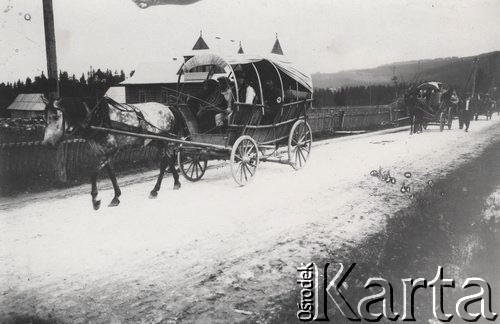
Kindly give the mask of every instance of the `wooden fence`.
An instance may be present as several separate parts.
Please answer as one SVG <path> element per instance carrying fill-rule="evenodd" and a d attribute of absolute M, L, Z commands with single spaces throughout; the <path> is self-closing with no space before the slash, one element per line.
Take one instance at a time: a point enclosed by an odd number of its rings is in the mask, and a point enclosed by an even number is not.
<path fill-rule="evenodd" d="M 98 162 L 90 149 L 88 143 L 81 139 L 72 139 L 64 142 L 54 149 L 42 145 L 40 141 L 0 144 L 0 191 L 7 192 L 14 190 L 21 190 L 37 183 L 64 183 L 82 179 L 82 176 L 87 176 L 89 171 Z M 131 146 L 118 152 L 115 159 L 113 160 L 115 169 L 120 172 L 143 168 L 151 168 L 156 165 L 156 148 L 152 146 Z"/>
<path fill-rule="evenodd" d="M 308 115 L 308 122 L 311 127 L 312 132 L 316 135 L 327 135 L 332 134 L 336 131 L 340 130 L 342 121 L 342 114 L 328 110 L 312 109 Z"/>
<path fill-rule="evenodd" d="M 370 130 L 382 128 L 392 125 L 397 125 L 399 120 L 406 115 L 405 109 L 399 109 L 397 104 L 392 105 L 374 106 L 350 107 L 340 107 L 320 108 L 312 109 L 309 115 L 312 124 L 316 118 L 319 124 L 317 130 L 325 130 L 329 128 L 327 125 L 332 125 L 334 131 L 351 131 Z M 314 132 L 313 124 L 311 126 Z"/>

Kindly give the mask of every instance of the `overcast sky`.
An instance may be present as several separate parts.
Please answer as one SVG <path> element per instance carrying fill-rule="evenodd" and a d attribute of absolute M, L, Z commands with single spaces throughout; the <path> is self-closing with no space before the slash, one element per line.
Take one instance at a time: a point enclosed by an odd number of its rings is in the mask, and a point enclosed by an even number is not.
<path fill-rule="evenodd" d="M 211 48 L 234 46 L 241 40 L 246 53 L 266 54 L 271 50 L 277 32 L 285 54 L 307 72 L 331 72 L 348 69 L 372 67 L 390 62 L 428 58 L 471 55 L 500 49 L 500 0 L 263 0 L 203 0 L 187 6 L 158 6 L 140 10 L 131 0 L 54 0 L 57 47 L 59 68 L 79 75 L 91 66 L 131 71 L 141 62 L 166 60 L 190 51 L 202 29 L 206 41 Z M 0 83 L 38 74 L 46 67 L 43 27 L 42 0 L 0 0 Z"/>

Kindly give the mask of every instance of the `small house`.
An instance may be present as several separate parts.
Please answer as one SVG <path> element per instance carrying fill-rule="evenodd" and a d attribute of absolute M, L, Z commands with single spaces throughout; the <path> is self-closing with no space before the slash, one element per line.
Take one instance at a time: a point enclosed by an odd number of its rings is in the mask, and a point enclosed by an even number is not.
<path fill-rule="evenodd" d="M 31 93 L 29 94 L 19 94 L 14 101 L 14 102 L 7 107 L 7 110 L 12 118 L 34 118 L 43 117 L 45 113 L 45 109 L 46 105 L 44 101 L 44 95 L 40 93 Z"/>

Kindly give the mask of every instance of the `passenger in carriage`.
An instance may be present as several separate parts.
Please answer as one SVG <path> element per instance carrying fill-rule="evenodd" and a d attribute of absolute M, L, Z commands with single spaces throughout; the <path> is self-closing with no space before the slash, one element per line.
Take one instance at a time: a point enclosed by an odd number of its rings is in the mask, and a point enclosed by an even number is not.
<path fill-rule="evenodd" d="M 434 90 L 432 89 L 427 89 L 424 94 L 424 98 L 426 103 L 429 105 L 430 105 L 432 96 L 434 92 Z"/>
<path fill-rule="evenodd" d="M 248 79 L 246 75 L 243 71 L 236 72 L 236 76 L 239 88 L 239 95 L 240 101 L 246 104 L 253 104 L 255 103 L 257 99 L 257 95 L 255 90 Z"/>
<path fill-rule="evenodd" d="M 265 112 L 262 120 L 262 124 L 272 124 L 280 110 L 282 102 L 282 94 L 280 89 L 276 87 L 273 80 L 271 78 L 265 82 L 263 93 L 264 103 L 266 107 Z"/>
<path fill-rule="evenodd" d="M 232 118 L 232 122 L 238 124 L 255 125 L 259 125 L 262 118 L 262 109 L 253 109 L 257 106 L 253 106 L 258 100 L 257 94 L 250 78 L 248 78 L 244 71 L 237 71 L 236 74 L 237 83 L 239 87 L 238 91 L 239 93 L 239 102 L 242 103 L 247 104 L 247 106 L 241 106 L 235 105 L 236 110 L 234 112 Z"/>

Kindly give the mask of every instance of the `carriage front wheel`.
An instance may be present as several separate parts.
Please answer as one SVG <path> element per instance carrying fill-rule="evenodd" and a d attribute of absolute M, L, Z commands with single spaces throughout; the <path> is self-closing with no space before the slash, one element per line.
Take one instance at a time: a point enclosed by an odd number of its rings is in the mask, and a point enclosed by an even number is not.
<path fill-rule="evenodd" d="M 181 172 L 184 177 L 188 180 L 194 182 L 199 181 L 204 175 L 207 168 L 207 161 L 200 158 L 200 154 L 193 154 L 187 153 L 180 149 L 178 155 L 178 164 Z"/>
<path fill-rule="evenodd" d="M 258 146 L 254 139 L 249 136 L 245 135 L 237 139 L 232 148 L 230 158 L 230 165 L 233 178 L 240 186 L 244 186 L 252 181 L 256 174 L 257 167 L 259 162 L 259 151 Z"/>
<path fill-rule="evenodd" d="M 290 165 L 296 170 L 300 169 L 304 167 L 309 157 L 311 151 L 312 141 L 312 132 L 310 127 L 308 123 L 304 120 L 298 120 L 293 126 L 290 132 L 288 144 L 288 156 Z"/>

